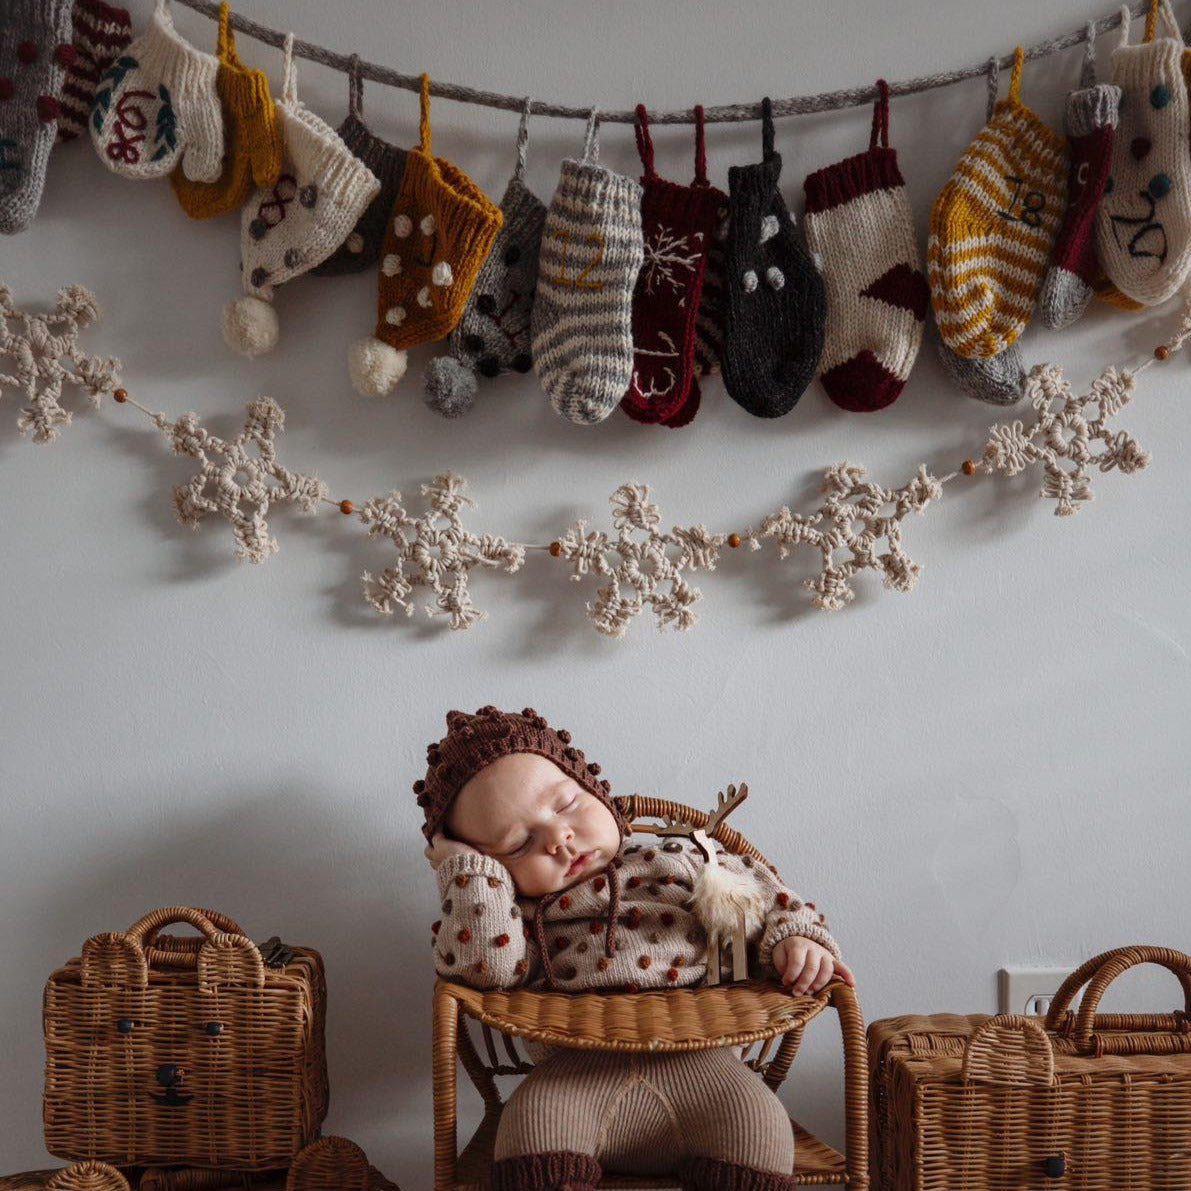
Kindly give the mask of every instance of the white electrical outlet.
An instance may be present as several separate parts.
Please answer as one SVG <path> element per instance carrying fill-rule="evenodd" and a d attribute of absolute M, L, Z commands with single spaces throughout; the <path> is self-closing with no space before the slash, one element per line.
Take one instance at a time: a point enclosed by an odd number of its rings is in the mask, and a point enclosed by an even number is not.
<path fill-rule="evenodd" d="M 999 1000 L 999 1013 L 1044 1016 L 1064 980 L 1070 973 L 1070 969 L 1041 969 L 1009 968 L 1000 970 L 998 974 Z"/>

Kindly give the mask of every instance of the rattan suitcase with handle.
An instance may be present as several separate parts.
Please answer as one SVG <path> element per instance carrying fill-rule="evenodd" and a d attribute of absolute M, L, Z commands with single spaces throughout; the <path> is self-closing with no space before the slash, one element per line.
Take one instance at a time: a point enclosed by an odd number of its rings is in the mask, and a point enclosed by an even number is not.
<path fill-rule="evenodd" d="M 1191 956 L 1164 948 L 1137 946 L 1110 951 L 1089 961 L 1064 982 L 1047 1018 L 946 1014 L 885 1018 L 869 1026 L 871 1170 L 878 1191 L 1188 1191 L 1191 1179 Z M 1112 980 L 1142 962 L 1166 966 L 1181 982 L 1184 1006 L 1169 1014 L 1096 1014 L 1102 994 Z M 1086 985 L 1078 1012 L 1070 1010 L 1075 996 Z"/>
<path fill-rule="evenodd" d="M 231 919 L 214 912 L 176 906 L 152 912 L 124 932 L 105 933 L 86 940 L 81 955 L 51 975 L 43 995 L 46 1060 L 44 1123 L 46 1148 L 56 1156 L 74 1160 L 93 1159 L 121 1167 L 180 1164 L 251 1171 L 285 1167 L 317 1136 L 329 1103 L 324 1038 L 326 989 L 321 957 L 309 948 L 273 946 L 265 955 Z M 185 937 L 161 935 L 163 926 L 188 922 L 200 935 Z"/>

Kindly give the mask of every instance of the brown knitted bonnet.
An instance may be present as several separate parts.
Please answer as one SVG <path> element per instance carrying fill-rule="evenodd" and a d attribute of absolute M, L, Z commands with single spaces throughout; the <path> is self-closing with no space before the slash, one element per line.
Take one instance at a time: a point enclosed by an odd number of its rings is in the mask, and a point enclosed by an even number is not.
<path fill-rule="evenodd" d="M 587 761 L 583 752 L 571 744 L 571 734 L 563 729 L 554 729 L 532 708 L 526 707 L 520 714 L 504 712 L 489 704 L 472 715 L 455 709 L 446 713 L 447 735 L 427 747 L 427 775 L 412 785 L 426 819 L 422 830 L 429 841 L 441 829 L 450 807 L 463 785 L 489 764 L 511 753 L 535 753 L 553 762 L 607 807 L 617 822 L 622 838 L 628 834 L 628 824 L 612 797 L 610 782 L 600 779 L 600 765 Z"/>

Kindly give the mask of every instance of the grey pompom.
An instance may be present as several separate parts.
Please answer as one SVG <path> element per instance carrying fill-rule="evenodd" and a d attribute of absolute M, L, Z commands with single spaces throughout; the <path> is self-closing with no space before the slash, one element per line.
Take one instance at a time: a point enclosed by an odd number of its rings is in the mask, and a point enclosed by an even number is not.
<path fill-rule="evenodd" d="M 478 387 L 475 373 L 453 356 L 442 356 L 430 361 L 425 375 L 426 405 L 448 419 L 458 417 L 468 412 L 473 406 Z"/>

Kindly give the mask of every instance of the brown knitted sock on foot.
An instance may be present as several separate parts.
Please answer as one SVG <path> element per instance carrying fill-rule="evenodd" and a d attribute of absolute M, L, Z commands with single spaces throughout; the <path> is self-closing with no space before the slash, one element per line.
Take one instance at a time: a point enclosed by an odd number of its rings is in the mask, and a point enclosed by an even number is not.
<path fill-rule="evenodd" d="M 558 1151 L 546 1153 L 522 1155 L 495 1161 L 488 1170 L 487 1191 L 593 1191 L 599 1184 L 602 1174 L 600 1164 L 590 1155 L 567 1151 Z"/>
<path fill-rule="evenodd" d="M 703 1157 L 687 1159 L 680 1167 L 679 1180 L 683 1191 L 793 1191 L 797 1184 L 796 1175 L 757 1169 L 721 1160 Z"/>

